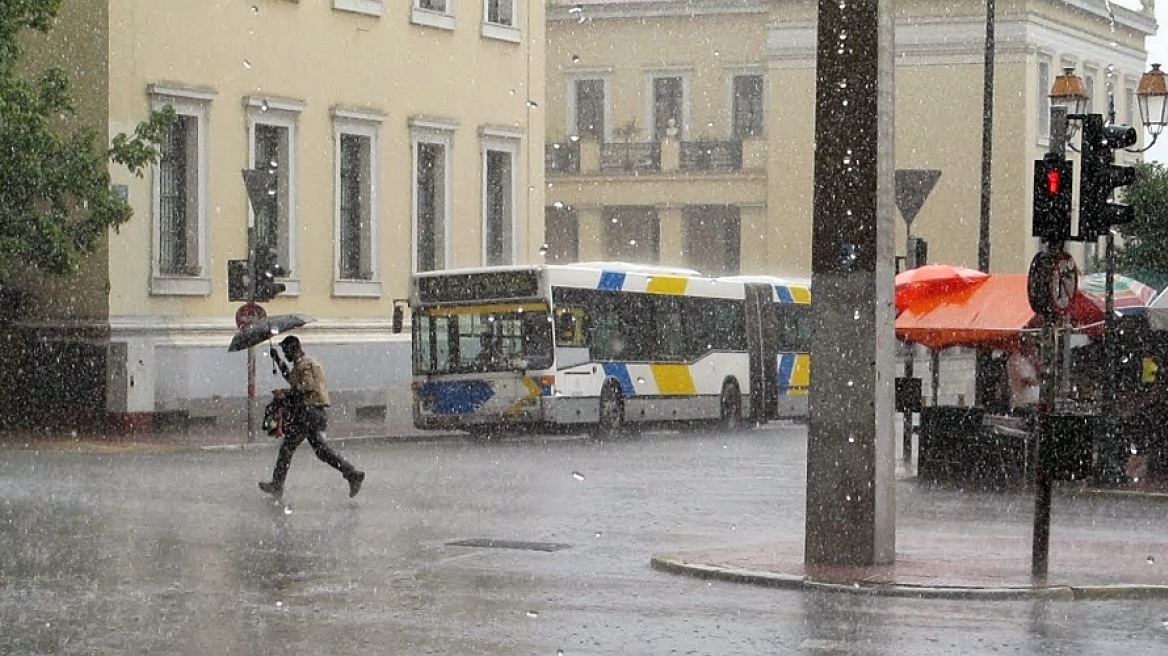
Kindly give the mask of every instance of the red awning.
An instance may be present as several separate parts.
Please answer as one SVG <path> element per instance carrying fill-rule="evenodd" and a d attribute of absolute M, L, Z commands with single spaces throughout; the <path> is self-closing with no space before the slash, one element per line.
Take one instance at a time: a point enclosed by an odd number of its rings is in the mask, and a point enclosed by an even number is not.
<path fill-rule="evenodd" d="M 1027 276 L 1022 274 L 994 274 L 976 283 L 948 294 L 921 301 L 907 308 L 895 319 L 897 337 L 937 350 L 956 346 L 1013 351 L 1017 350 L 1021 330 L 1038 324 L 1035 314 L 1029 305 L 1027 289 Z"/>

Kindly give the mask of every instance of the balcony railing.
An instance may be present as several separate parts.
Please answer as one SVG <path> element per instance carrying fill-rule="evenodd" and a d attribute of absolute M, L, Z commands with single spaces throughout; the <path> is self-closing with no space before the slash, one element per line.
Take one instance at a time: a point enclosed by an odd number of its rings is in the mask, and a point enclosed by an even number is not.
<path fill-rule="evenodd" d="M 695 141 L 695 142 L 681 142 L 680 159 L 680 169 L 688 171 L 736 171 L 742 168 L 743 157 L 741 141 Z"/>
<path fill-rule="evenodd" d="M 661 149 L 659 143 L 606 143 L 601 145 L 600 166 L 601 171 L 658 171 L 661 167 Z"/>
<path fill-rule="evenodd" d="M 580 172 L 580 150 L 578 140 L 564 143 L 548 143 L 545 147 L 545 169 L 547 174 L 567 174 Z"/>

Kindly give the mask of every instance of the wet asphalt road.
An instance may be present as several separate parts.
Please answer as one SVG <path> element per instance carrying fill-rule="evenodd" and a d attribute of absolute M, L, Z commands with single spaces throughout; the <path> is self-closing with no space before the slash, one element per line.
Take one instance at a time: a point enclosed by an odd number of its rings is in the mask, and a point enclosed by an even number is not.
<path fill-rule="evenodd" d="M 651 433 L 625 442 L 526 438 L 481 444 L 458 440 L 408 444 L 349 442 L 342 451 L 369 474 L 361 495 L 350 501 L 344 481 L 303 448 L 294 462 L 284 503 L 274 503 L 255 488 L 269 472 L 276 450 L 200 451 L 159 454 L 0 450 L 0 654 L 344 655 L 349 654 L 655 654 L 1168 654 L 1168 601 L 954 601 L 872 597 L 768 589 L 675 576 L 650 569 L 651 554 L 761 542 L 776 534 L 802 531 L 804 511 L 805 428 L 783 426 L 729 435 L 706 433 Z M 935 522 L 1012 518 L 1028 523 L 1029 496 L 940 492 L 901 482 L 898 504 L 932 509 L 904 521 Z M 1074 508 L 1081 521 L 1143 530 L 1168 516 L 1168 504 L 1119 506 L 1112 500 Z M 476 539 L 514 542 L 519 548 L 456 546 L 449 542 Z"/>

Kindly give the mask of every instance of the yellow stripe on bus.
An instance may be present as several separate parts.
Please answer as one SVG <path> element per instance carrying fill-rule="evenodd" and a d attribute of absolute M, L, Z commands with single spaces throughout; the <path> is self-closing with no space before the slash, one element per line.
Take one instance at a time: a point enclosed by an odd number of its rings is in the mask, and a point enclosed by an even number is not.
<path fill-rule="evenodd" d="M 425 313 L 430 316 L 457 316 L 473 314 L 504 313 L 521 311 L 530 311 L 541 312 L 547 310 L 547 305 L 542 303 L 526 303 L 514 304 L 496 303 L 468 306 L 462 306 L 446 308 L 442 307 L 436 307 L 426 308 Z"/>
<path fill-rule="evenodd" d="M 791 286 L 788 289 L 795 303 L 800 304 L 811 304 L 811 296 L 810 289 L 805 287 Z"/>
<path fill-rule="evenodd" d="M 654 275 L 648 280 L 646 291 L 649 293 L 678 295 L 684 295 L 687 288 L 688 279 L 680 276 L 670 276 Z"/>
<path fill-rule="evenodd" d="M 682 364 L 651 364 L 650 368 L 660 394 L 665 395 L 693 395 L 696 391 L 688 365 Z"/>
<path fill-rule="evenodd" d="M 791 375 L 789 394 L 793 395 L 805 395 L 809 392 L 810 376 L 810 354 L 806 353 L 797 353 L 795 356 L 795 363 Z"/>

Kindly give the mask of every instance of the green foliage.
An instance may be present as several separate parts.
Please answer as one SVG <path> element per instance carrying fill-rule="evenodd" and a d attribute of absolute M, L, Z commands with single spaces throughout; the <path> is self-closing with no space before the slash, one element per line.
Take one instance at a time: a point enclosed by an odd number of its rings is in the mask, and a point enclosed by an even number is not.
<path fill-rule="evenodd" d="M 19 73 L 16 65 L 24 53 L 20 34 L 28 29 L 44 33 L 51 28 L 62 0 L 0 0 L 0 282 L 16 267 L 33 266 L 56 275 L 75 272 L 80 257 L 98 247 L 109 232 L 132 218 L 131 207 L 111 187 L 109 163 L 119 164 L 140 177 L 145 167 L 158 159 L 160 140 L 177 116 L 169 106 L 138 125 L 133 136 L 118 134 L 107 148 L 92 127 L 70 128 L 65 126 L 79 122 L 66 73 L 55 66 L 30 77 Z"/>
<path fill-rule="evenodd" d="M 1137 277 L 1143 271 L 1145 279 L 1150 274 L 1168 274 L 1168 169 L 1158 162 L 1136 164 L 1136 181 L 1126 190 L 1125 201 L 1133 207 L 1135 218 L 1130 223 L 1116 227 L 1122 237 L 1122 244 L 1117 243 L 1116 254 L 1116 270 Z"/>

